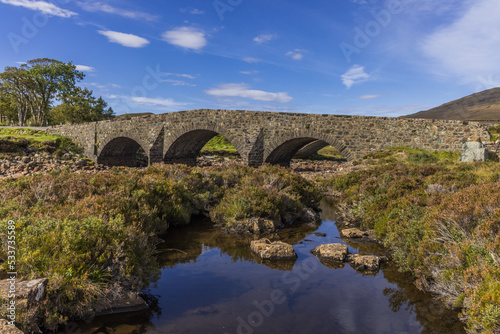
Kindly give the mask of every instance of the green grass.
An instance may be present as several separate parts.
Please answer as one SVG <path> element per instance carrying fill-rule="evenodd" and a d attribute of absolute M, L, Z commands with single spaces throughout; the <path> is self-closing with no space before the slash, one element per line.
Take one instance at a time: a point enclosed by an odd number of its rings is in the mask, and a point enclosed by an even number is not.
<path fill-rule="evenodd" d="M 210 153 L 225 152 L 233 154 L 238 153 L 236 149 L 226 138 L 221 135 L 217 135 L 208 141 L 202 149 L 201 152 L 207 154 L 205 153 Z"/>
<path fill-rule="evenodd" d="M 491 140 L 494 141 L 498 140 L 500 136 L 500 124 L 493 126 L 487 129 L 491 136 Z"/>
<path fill-rule="evenodd" d="M 6 129 L 0 129 L 0 153 L 17 154 L 21 154 L 30 146 L 39 149 L 45 150 L 51 153 L 56 150 L 60 150 L 61 153 L 70 152 L 81 154 L 83 149 L 74 143 L 68 138 L 58 135 L 49 135 L 44 132 L 46 131 L 24 128 L 16 128 L 14 129 L 8 128 Z"/>
<path fill-rule="evenodd" d="M 25 128 L 17 128 L 13 129 L 9 128 L 0 129 L 0 138 L 12 137 L 13 138 L 23 138 L 29 141 L 33 144 L 38 145 L 44 142 L 49 141 L 55 141 L 62 136 L 56 135 L 50 135 L 46 134 L 44 130 L 37 130 Z"/>

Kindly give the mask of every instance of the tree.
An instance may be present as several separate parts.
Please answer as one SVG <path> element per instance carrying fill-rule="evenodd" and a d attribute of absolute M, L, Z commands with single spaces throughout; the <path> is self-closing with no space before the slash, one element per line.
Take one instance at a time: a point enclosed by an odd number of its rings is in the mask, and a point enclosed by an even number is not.
<path fill-rule="evenodd" d="M 71 93 L 62 98 L 63 103 L 53 108 L 49 113 L 49 120 L 51 124 L 70 123 L 77 123 L 97 121 L 114 118 L 114 113 L 112 108 L 107 108 L 107 103 L 100 97 L 96 99 L 93 95 L 92 91 L 86 88 L 76 87 Z"/>
<path fill-rule="evenodd" d="M 3 91 L 9 96 L 14 103 L 17 110 L 19 126 L 25 126 L 28 117 L 33 111 L 34 104 L 33 103 L 34 96 L 33 95 L 32 83 L 27 72 L 27 70 L 14 67 L 6 67 L 5 71 L 0 74 L 0 78 L 2 82 Z"/>
<path fill-rule="evenodd" d="M 14 121 L 18 122 L 17 121 L 17 114 L 15 104 L 11 96 L 7 91 L 4 86 L 0 83 L 0 123 L 9 124 Z"/>
<path fill-rule="evenodd" d="M 76 87 L 75 84 L 79 81 L 83 80 L 84 76 L 82 72 L 76 70 L 76 66 L 71 63 L 65 63 L 51 59 L 44 58 L 42 59 L 36 59 L 28 61 L 27 64 L 20 66 L 27 69 L 29 77 L 33 80 L 33 92 L 36 97 L 34 100 L 35 105 L 32 116 L 35 124 L 40 125 L 44 124 L 52 102 L 56 98 L 63 99 L 71 94 Z"/>
<path fill-rule="evenodd" d="M 17 68 L 18 67 L 7 67 L 3 73 L 0 73 L 0 79 L 7 93 L 14 99 L 18 113 L 18 119 L 20 127 L 25 125 L 29 116 L 35 125 L 41 125 L 45 124 L 47 115 L 54 100 L 57 99 L 61 100 L 70 95 L 76 87 L 75 84 L 84 78 L 84 74 L 76 69 L 76 67 L 71 62 L 67 63 L 52 59 L 43 58 L 31 60 Z"/>

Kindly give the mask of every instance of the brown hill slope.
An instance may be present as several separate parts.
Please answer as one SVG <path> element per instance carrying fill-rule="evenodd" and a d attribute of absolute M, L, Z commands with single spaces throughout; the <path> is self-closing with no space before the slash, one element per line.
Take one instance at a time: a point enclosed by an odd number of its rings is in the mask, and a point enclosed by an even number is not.
<path fill-rule="evenodd" d="M 444 119 L 453 120 L 473 120 L 496 121 L 500 121 L 500 87 L 494 88 L 477 93 L 446 103 L 438 107 L 408 115 L 401 117 L 408 118 Z"/>

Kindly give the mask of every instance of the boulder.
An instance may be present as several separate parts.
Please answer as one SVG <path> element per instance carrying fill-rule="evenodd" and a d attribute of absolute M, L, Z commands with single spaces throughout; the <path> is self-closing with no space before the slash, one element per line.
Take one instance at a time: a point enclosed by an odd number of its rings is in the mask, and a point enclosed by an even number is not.
<path fill-rule="evenodd" d="M 338 243 L 333 243 L 331 244 L 326 244 L 320 245 L 314 248 L 311 252 L 321 258 L 336 261 L 343 262 L 346 258 L 348 254 L 348 249 L 347 245 Z"/>
<path fill-rule="evenodd" d="M 42 278 L 29 281 L 16 281 L 15 288 L 16 286 L 16 300 L 27 300 L 26 304 L 29 308 L 38 304 L 43 297 L 48 280 L 45 278 Z M 8 299 L 8 296 L 11 285 L 11 281 L 9 279 L 5 279 L 0 281 L 0 296 L 4 299 Z"/>
<path fill-rule="evenodd" d="M 140 311 L 148 309 L 149 307 L 145 300 L 138 295 L 137 293 L 133 292 L 125 292 L 116 296 L 112 296 L 107 302 L 99 305 L 95 309 L 95 316 L 99 316 L 109 314 L 115 314 Z"/>
<path fill-rule="evenodd" d="M 480 142 L 474 141 L 469 141 L 464 144 L 462 148 L 461 155 L 459 162 L 464 162 L 485 161 L 488 156 L 488 152 L 484 145 Z"/>
<path fill-rule="evenodd" d="M 5 334 L 23 334 L 23 332 L 16 327 L 10 324 L 9 323 L 8 321 L 4 319 L 0 319 L 0 333 Z"/>
<path fill-rule="evenodd" d="M 368 234 L 366 233 L 368 232 L 360 230 L 356 228 L 351 228 L 347 229 L 344 229 L 340 231 L 340 234 L 345 237 L 350 238 L 361 238 Z"/>
<path fill-rule="evenodd" d="M 294 250 L 292 245 L 279 241 L 272 242 L 268 239 L 264 239 L 256 240 L 252 241 L 250 246 L 251 250 L 257 254 L 261 259 L 270 259 L 274 260 L 279 259 L 296 259 L 297 255 Z"/>
<path fill-rule="evenodd" d="M 364 255 L 353 254 L 349 255 L 348 260 L 355 270 L 362 271 L 366 270 L 371 271 L 378 271 L 380 267 L 380 257 L 373 255 Z"/>

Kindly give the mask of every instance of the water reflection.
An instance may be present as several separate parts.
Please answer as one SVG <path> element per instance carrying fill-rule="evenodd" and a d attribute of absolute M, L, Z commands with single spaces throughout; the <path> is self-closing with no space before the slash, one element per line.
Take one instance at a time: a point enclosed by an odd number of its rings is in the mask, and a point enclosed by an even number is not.
<path fill-rule="evenodd" d="M 386 255 L 386 250 L 372 243 L 349 242 L 341 238 L 334 222 L 335 212 L 325 205 L 323 213 L 323 223 L 302 225 L 267 237 L 293 244 L 298 256 L 297 261 L 278 263 L 258 260 L 251 252 L 249 245 L 254 236 L 235 236 L 221 233 L 206 221 L 199 221 L 192 226 L 173 229 L 167 235 L 158 256 L 163 269 L 161 279 L 149 289 L 149 301 L 154 307 L 146 312 L 102 317 L 89 324 L 80 324 L 81 334 L 98 333 L 120 334 L 129 333 L 347 333 L 465 333 L 455 313 L 447 310 L 429 296 L 416 289 L 409 276 L 399 273 L 392 263 L 383 264 L 380 271 L 367 276 L 358 273 L 348 265 L 343 266 L 319 260 L 309 251 L 320 244 L 338 242 L 348 243 L 350 253 Z"/>

